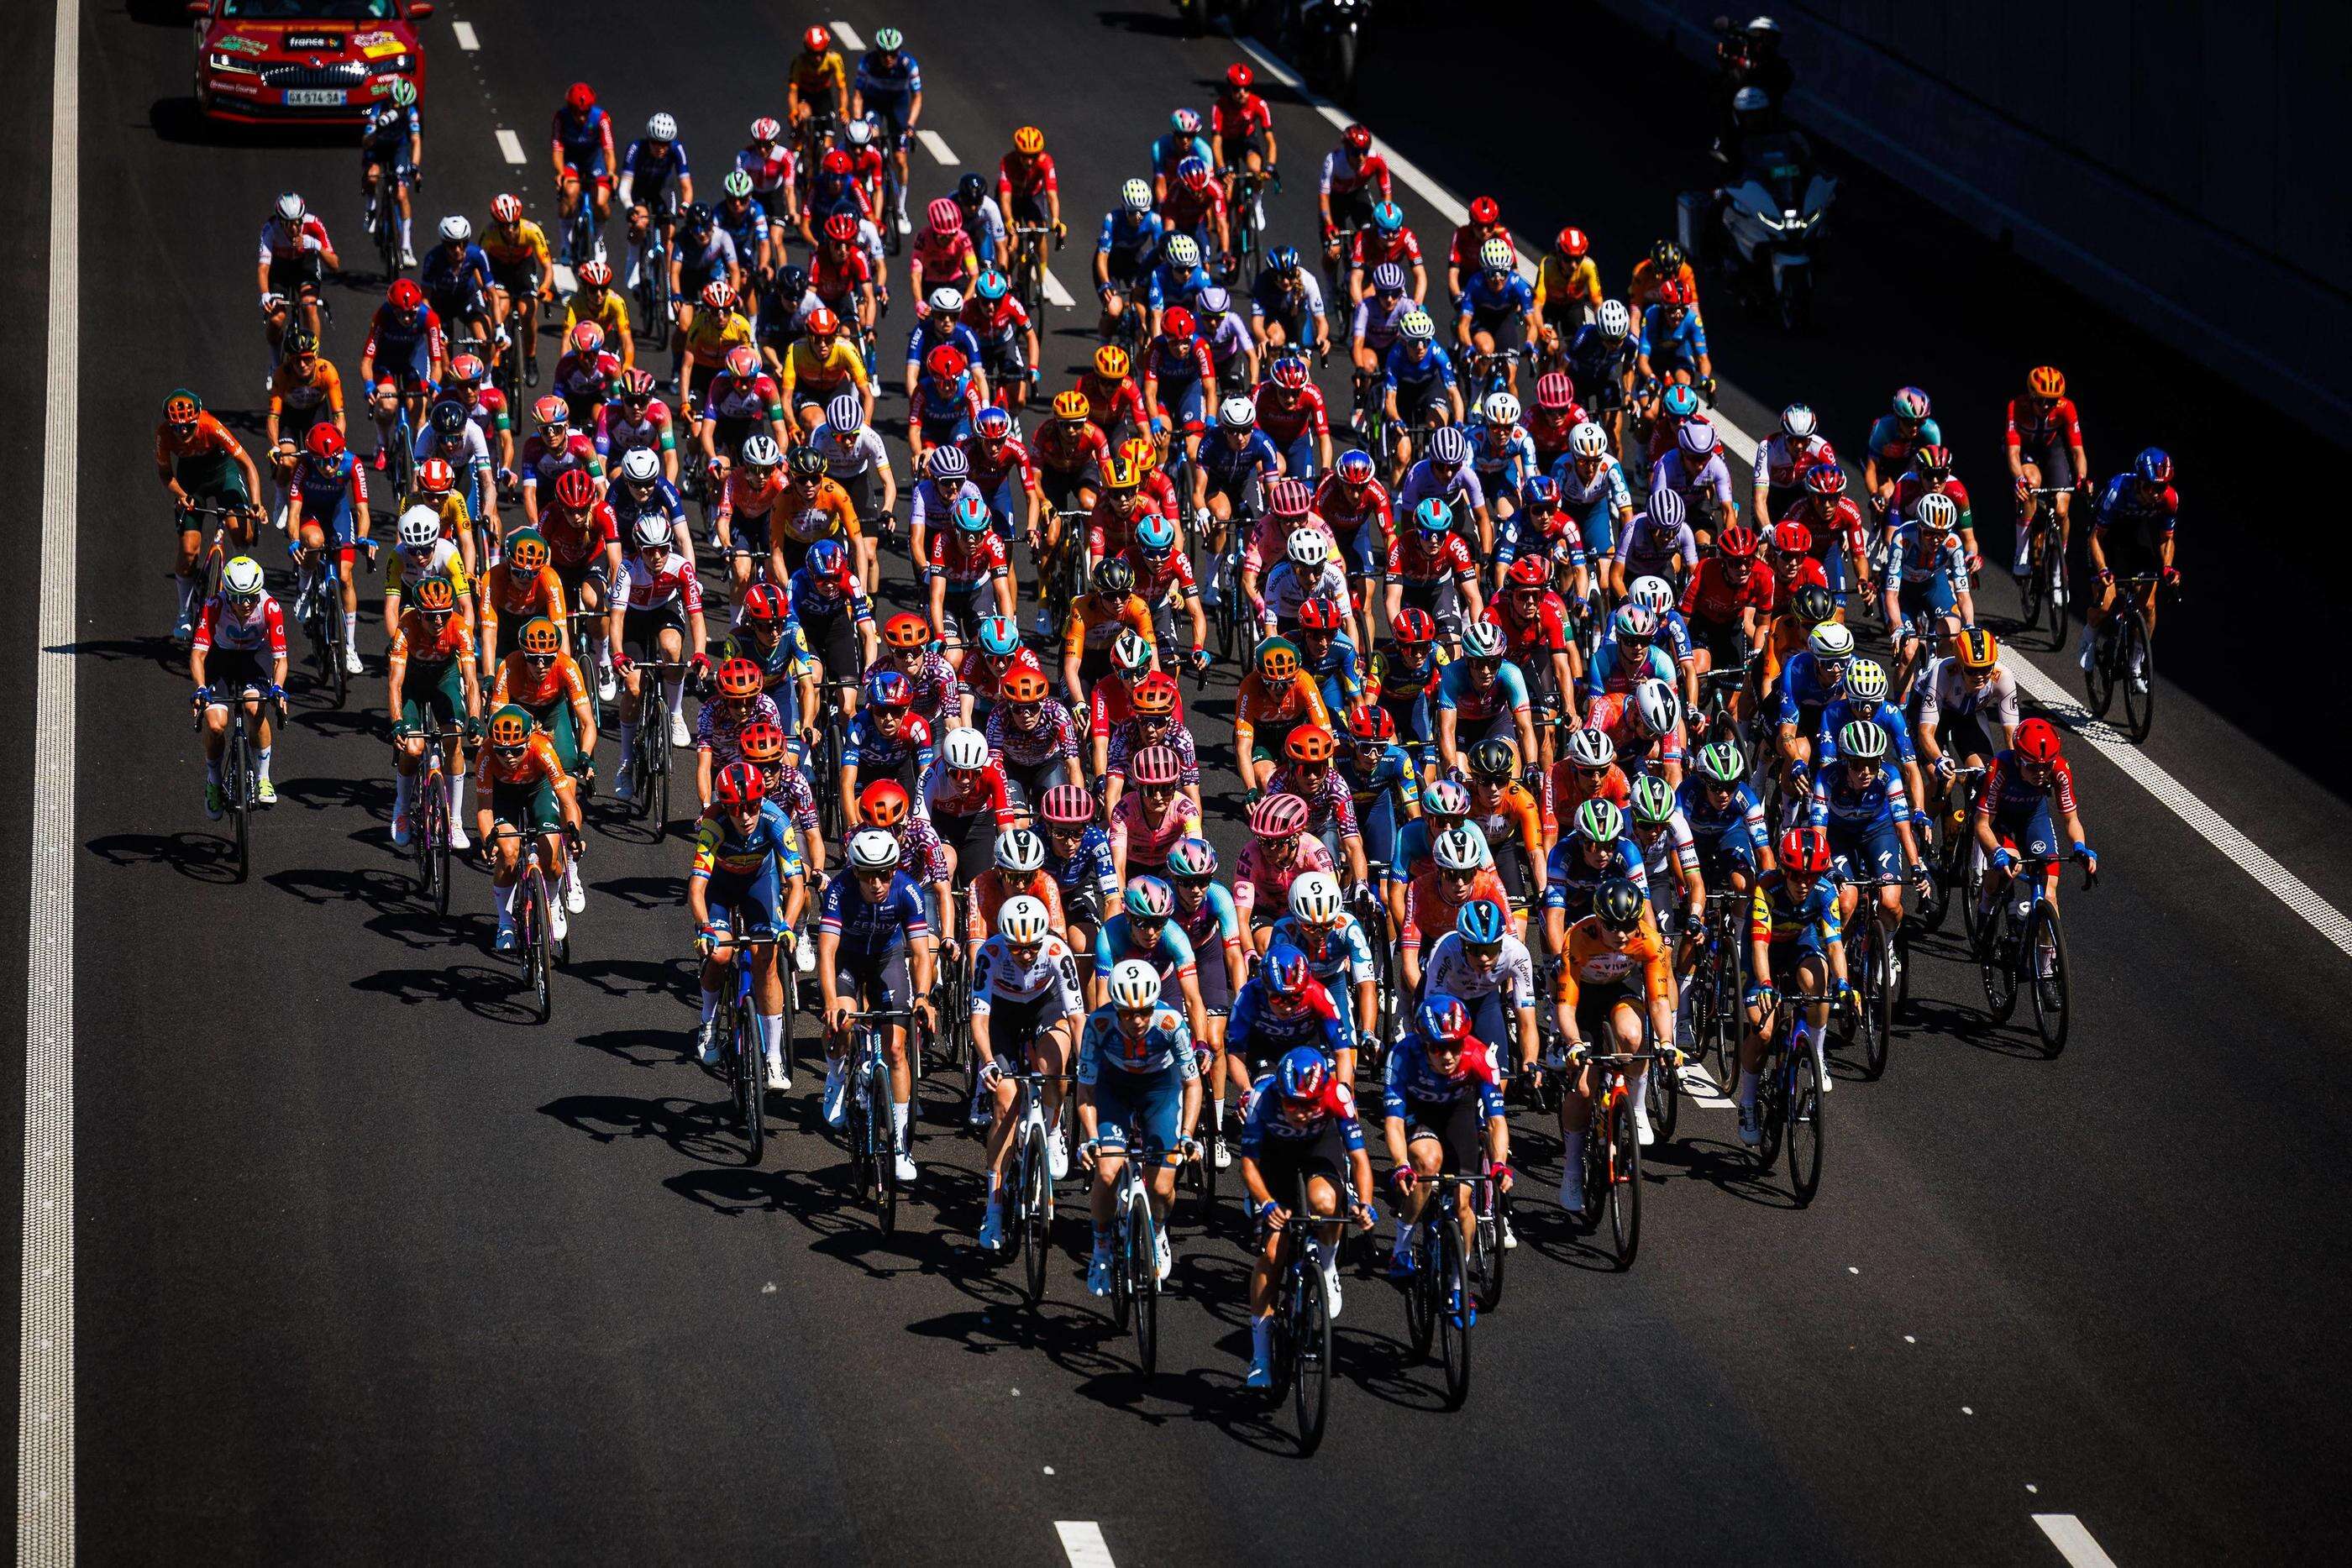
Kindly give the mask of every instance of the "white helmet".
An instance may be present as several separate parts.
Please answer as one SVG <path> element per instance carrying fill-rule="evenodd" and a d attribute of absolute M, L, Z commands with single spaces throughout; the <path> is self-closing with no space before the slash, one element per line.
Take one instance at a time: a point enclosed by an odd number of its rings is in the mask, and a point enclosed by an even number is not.
<path fill-rule="evenodd" d="M 1043 901 L 1033 896 L 1023 895 L 1009 899 L 1000 911 L 996 923 L 998 934 L 1013 944 L 1024 946 L 1041 943 L 1048 933 L 1050 923 L 1049 912 Z"/>
<path fill-rule="evenodd" d="M 307 215 L 307 205 L 304 200 L 299 193 L 289 191 L 281 193 L 277 199 L 274 209 L 279 217 L 289 224 L 299 224 Z"/>
<path fill-rule="evenodd" d="M 1505 654 L 1507 645 L 1502 630 L 1493 623 L 1483 620 L 1470 623 L 1462 632 L 1463 655 L 1468 659 L 1498 658 Z"/>
<path fill-rule="evenodd" d="M 1573 766 L 1597 770 L 1613 766 L 1616 758 L 1616 750 L 1612 740 L 1606 732 L 1596 728 L 1583 728 L 1571 733 L 1568 747 L 1568 753 Z"/>
<path fill-rule="evenodd" d="M 1320 568 L 1328 561 L 1329 555 L 1329 539 L 1319 529 L 1307 527 L 1294 529 L 1289 536 L 1285 552 L 1292 563 L 1305 570 L 1313 570 Z"/>
<path fill-rule="evenodd" d="M 1121 201 L 1128 211 L 1139 214 L 1150 211 L 1154 204 L 1150 186 L 1141 179 L 1129 179 L 1121 186 Z"/>
<path fill-rule="evenodd" d="M 1846 694 L 1855 701 L 1874 704 L 1884 700 L 1889 692 L 1889 676 L 1884 665 L 1874 660 L 1856 657 L 1848 666 L 1843 682 Z"/>
<path fill-rule="evenodd" d="M 1484 834 L 1466 826 L 1457 826 L 1438 835 L 1433 843 L 1432 853 L 1437 866 L 1447 871 L 1475 871 L 1486 863 L 1488 850 Z"/>
<path fill-rule="evenodd" d="M 1499 237 L 1490 237 L 1480 246 L 1479 263 L 1483 270 L 1507 272 L 1514 269 L 1516 258 L 1511 245 Z"/>
<path fill-rule="evenodd" d="M 746 439 L 740 450 L 741 462 L 748 467 L 772 468 L 782 462 L 782 454 L 773 438 L 764 434 L 756 434 Z"/>
<path fill-rule="evenodd" d="M 1113 967 L 1108 983 L 1108 993 L 1114 1008 L 1138 1009 L 1154 1006 L 1160 1000 L 1161 977 L 1154 966 L 1141 959 L 1130 958 L 1121 961 Z"/>
<path fill-rule="evenodd" d="M 461 214 L 452 214 L 444 218 L 439 226 L 440 236 L 445 242 L 458 243 L 469 241 L 473 235 L 469 220 Z"/>
<path fill-rule="evenodd" d="M 233 598 L 256 598 L 264 591 L 265 580 L 263 570 L 257 561 L 247 556 L 237 556 L 227 562 L 223 570 L 222 585 L 226 592 Z"/>
<path fill-rule="evenodd" d="M 1930 492 L 1920 497 L 1915 506 L 1915 515 L 1921 525 L 1941 531 L 1948 531 L 1957 525 L 1958 517 L 1958 507 L 1949 496 L 1939 492 Z"/>
<path fill-rule="evenodd" d="M 645 133 L 647 139 L 659 141 L 672 141 L 677 139 L 678 128 L 675 118 L 667 112 L 655 112 L 646 123 Z"/>
<path fill-rule="evenodd" d="M 631 447 L 625 455 L 620 465 L 622 477 L 626 481 L 639 485 L 649 485 L 659 477 L 659 462 L 651 447 Z"/>
<path fill-rule="evenodd" d="M 1508 391 L 1497 391 L 1487 397 L 1484 405 L 1484 414 L 1490 424 L 1507 428 L 1516 424 L 1521 417 L 1523 410 L 1518 399 Z"/>
<path fill-rule="evenodd" d="M 1653 575 L 1646 575 L 1634 580 L 1628 591 L 1629 601 L 1647 609 L 1656 617 L 1662 620 L 1666 612 L 1674 608 L 1677 599 L 1673 587 L 1664 580 Z"/>
<path fill-rule="evenodd" d="M 1435 330 L 1433 319 L 1423 309 L 1414 306 L 1404 313 L 1398 325 L 1399 334 L 1407 340 L 1426 341 L 1433 340 Z"/>
<path fill-rule="evenodd" d="M 667 546 L 674 539 L 674 525 L 667 516 L 658 514 L 646 514 L 639 517 L 633 527 L 632 537 L 637 547 L 647 549 Z"/>
<path fill-rule="evenodd" d="M 1595 459 L 1608 455 L 1609 439 L 1606 430 L 1598 423 L 1584 421 L 1576 425 L 1570 433 L 1570 446 L 1572 453 L 1579 457 Z"/>
<path fill-rule="evenodd" d="M 852 868 L 861 871 L 883 871 L 895 869 L 899 863 L 901 852 L 898 838 L 883 829 L 867 827 L 851 835 L 847 847 L 847 858 Z"/>
<path fill-rule="evenodd" d="M 1622 340 L 1629 335 L 1631 329 L 1631 318 L 1629 309 L 1623 302 L 1614 299 L 1602 301 L 1596 313 L 1597 324 L 1602 335 L 1613 340 Z"/>
<path fill-rule="evenodd" d="M 1642 724 L 1651 735 L 1662 737 L 1673 732 L 1680 717 L 1679 701 L 1674 690 L 1666 682 L 1654 677 L 1639 682 L 1634 688 L 1634 704 Z"/>
<path fill-rule="evenodd" d="M 1683 453 L 1695 458 L 1703 458 L 1714 452 L 1717 444 L 1717 433 L 1711 423 L 1694 417 L 1683 423 L 1676 431 L 1676 444 Z"/>
<path fill-rule="evenodd" d="M 401 515 L 397 527 L 398 544 L 404 549 L 418 550 L 429 549 L 442 538 L 443 522 L 440 514 L 430 507 L 417 506 L 409 508 Z"/>
<path fill-rule="evenodd" d="M 1853 635 L 1846 626 L 1833 620 L 1818 624 L 1809 634 L 1808 643 L 1810 650 L 1818 661 L 1841 661 L 1853 656 L 1855 644 Z"/>
<path fill-rule="evenodd" d="M 1301 874 L 1294 881 L 1289 893 L 1288 904 L 1291 915 L 1302 921 L 1315 925 L 1326 925 L 1336 919 L 1341 912 L 1341 896 L 1337 879 L 1329 873 L 1311 872 Z"/>
<path fill-rule="evenodd" d="M 951 287 L 942 287 L 932 291 L 927 300 L 933 313 L 952 316 L 960 313 L 963 305 L 963 296 L 960 290 Z"/>
<path fill-rule="evenodd" d="M 1793 441 L 1804 441 L 1812 436 L 1817 429 L 1817 417 L 1809 406 L 1800 402 L 1793 402 L 1782 410 L 1780 418 L 1781 430 Z"/>
<path fill-rule="evenodd" d="M 845 133 L 850 145 L 862 148 L 868 144 L 874 133 L 874 127 L 870 121 L 863 119 L 850 120 L 845 129 Z"/>
<path fill-rule="evenodd" d="M 835 396 L 826 405 L 826 423 L 840 435 L 853 435 L 864 428 L 866 423 L 863 401 L 853 392 L 845 392 Z"/>
<path fill-rule="evenodd" d="M 1220 423 L 1225 428 L 1233 430 L 1246 430 L 1255 423 L 1255 406 L 1252 399 L 1235 394 L 1223 400 L 1219 406 Z"/>
<path fill-rule="evenodd" d="M 1034 873 L 1043 866 L 1046 849 L 1041 837 L 1032 830 L 1015 828 L 1003 831 L 997 837 L 994 852 L 995 863 L 999 869 L 1020 874 Z"/>
<path fill-rule="evenodd" d="M 942 744 L 942 753 L 949 768 L 961 770 L 976 770 L 985 767 L 988 759 L 987 743 L 982 732 L 966 727 L 950 730 Z"/>
<path fill-rule="evenodd" d="M 1178 234 L 1166 240 L 1165 248 L 1169 260 L 1181 269 L 1188 271 L 1199 265 L 1201 257 L 1199 245 L 1191 235 Z"/>

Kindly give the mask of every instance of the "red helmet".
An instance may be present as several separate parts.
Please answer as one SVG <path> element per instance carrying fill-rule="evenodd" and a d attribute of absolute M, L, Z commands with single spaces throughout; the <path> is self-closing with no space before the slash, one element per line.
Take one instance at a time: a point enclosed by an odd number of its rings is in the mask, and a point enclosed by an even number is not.
<path fill-rule="evenodd" d="M 1589 250 L 1589 239 L 1583 231 L 1570 225 L 1560 230 L 1555 238 L 1555 246 L 1562 254 L 1572 260 L 1583 257 Z"/>
<path fill-rule="evenodd" d="M 761 669 L 753 661 L 740 656 L 727 659 L 719 665 L 716 677 L 717 689 L 721 696 L 732 700 L 746 700 L 759 695 L 764 684 Z"/>
<path fill-rule="evenodd" d="M 736 346 L 728 352 L 724 366 L 731 378 L 739 382 L 752 380 L 759 372 L 761 364 L 758 350 L 747 344 Z"/>
<path fill-rule="evenodd" d="M 592 87 L 583 81 L 572 83 L 565 94 L 565 104 L 576 113 L 584 113 L 596 105 L 596 96 Z"/>
<path fill-rule="evenodd" d="M 1189 340 L 1195 336 L 1199 326 L 1191 310 L 1181 306 L 1171 306 L 1165 311 L 1162 320 L 1162 329 L 1165 334 L 1177 340 Z"/>
<path fill-rule="evenodd" d="M 1299 622 L 1303 629 L 1336 632 L 1343 623 L 1342 614 L 1337 604 L 1319 598 L 1309 597 L 1301 603 L 1298 610 Z"/>
<path fill-rule="evenodd" d="M 1205 164 L 1195 159 L 1185 159 L 1178 167 L 1177 181 L 1187 189 L 1196 193 L 1205 189 L 1209 183 L 1209 172 Z"/>
<path fill-rule="evenodd" d="M 1569 375 L 1561 371 L 1548 371 L 1538 378 L 1535 392 L 1537 407 L 1556 413 L 1569 409 L 1574 405 L 1573 384 Z"/>
<path fill-rule="evenodd" d="M 332 462 L 344 452 L 345 443 L 341 431 L 331 423 L 322 420 L 312 427 L 307 436 L 305 446 L 310 456 L 321 462 Z"/>
<path fill-rule="evenodd" d="M 732 285 L 726 277 L 713 277 L 704 287 L 701 294 L 702 304 L 713 310 L 725 311 L 734 304 L 736 295 Z"/>
<path fill-rule="evenodd" d="M 1811 532 L 1803 523 L 1790 521 L 1776 526 L 1773 534 L 1773 544 L 1775 550 L 1786 557 L 1800 557 L 1809 554 L 1812 541 Z"/>
<path fill-rule="evenodd" d="M 594 480 L 584 469 L 573 468 L 566 470 L 558 476 L 554 486 L 555 498 L 562 507 L 573 511 L 585 510 L 595 503 L 597 494 Z"/>
<path fill-rule="evenodd" d="M 532 417 L 539 425 L 550 427 L 561 427 L 568 424 L 570 416 L 569 405 L 563 398 L 553 394 L 548 394 L 538 399 L 532 405 Z"/>
<path fill-rule="evenodd" d="M 1392 624 L 1393 640 L 1402 646 L 1412 647 L 1424 646 L 1434 641 L 1436 634 L 1435 623 L 1428 612 L 1409 606 L 1401 610 Z"/>
<path fill-rule="evenodd" d="M 623 373 L 622 389 L 624 396 L 630 399 L 651 399 L 656 389 L 656 382 L 651 371 L 640 368 L 634 368 Z"/>
<path fill-rule="evenodd" d="M 896 780 L 887 779 L 875 781 L 861 791 L 857 802 L 860 818 L 867 824 L 886 829 L 895 827 L 906 819 L 910 810 L 910 799 L 905 788 Z"/>
<path fill-rule="evenodd" d="M 1343 719 L 1343 727 L 1351 739 L 1360 744 L 1369 746 L 1388 744 L 1394 740 L 1397 731 L 1393 718 L 1386 707 L 1366 703 L 1360 703 L 1347 710 Z"/>
<path fill-rule="evenodd" d="M 1296 477 L 1286 476 L 1274 479 L 1266 487 L 1267 502 L 1270 512 L 1276 517 L 1294 518 L 1306 517 L 1311 509 L 1312 496 L 1305 483 Z"/>
<path fill-rule="evenodd" d="M 1831 869 L 1832 859 L 1826 831 L 1820 827 L 1801 826 L 1788 830 L 1778 845 L 1782 869 L 1801 875 L 1816 876 L 1826 874 Z"/>
<path fill-rule="evenodd" d="M 845 151 L 836 148 L 826 152 L 821 161 L 821 172 L 830 175 L 845 176 L 850 173 L 854 167 L 853 161 Z"/>
<path fill-rule="evenodd" d="M 780 121 L 771 117 L 761 117 L 752 121 L 749 129 L 749 134 L 755 144 L 763 145 L 776 141 L 782 135 L 782 128 Z"/>
<path fill-rule="evenodd" d="M 414 312 L 424 305 L 424 296 L 422 288 L 413 278 L 402 277 L 392 284 L 388 291 L 388 301 L 394 309 Z"/>
<path fill-rule="evenodd" d="M 2061 753 L 2061 740 L 2056 727 L 2045 718 L 2037 716 L 2028 718 L 2018 726 L 2015 732 L 2015 748 L 2021 757 L 2033 761 L 2046 764 L 2057 760 Z"/>
<path fill-rule="evenodd" d="M 831 30 L 823 25 L 813 25 L 803 33 L 803 43 L 808 53 L 822 54 L 831 49 L 834 40 Z"/>
<path fill-rule="evenodd" d="M 932 349 L 926 357 L 925 367 L 930 374 L 942 380 L 951 379 L 962 374 L 968 367 L 968 360 L 963 350 L 951 344 L 940 344 Z"/>
<path fill-rule="evenodd" d="M 751 587 L 744 597 L 744 611 L 747 620 L 753 622 L 781 621 L 787 615 L 789 607 L 783 591 L 772 583 L 761 582 Z"/>
<path fill-rule="evenodd" d="M 830 308 L 821 306 L 812 311 L 805 324 L 808 333 L 814 337 L 832 337 L 837 335 L 842 328 L 839 319 Z"/>
<path fill-rule="evenodd" d="M 1752 561 L 1758 553 L 1760 543 L 1754 530 L 1744 525 L 1736 524 L 1724 529 L 1717 540 L 1718 551 L 1727 559 Z"/>
<path fill-rule="evenodd" d="M 824 233 L 827 239 L 838 243 L 851 243 L 856 239 L 858 233 L 858 221 L 854 215 L 846 213 L 836 213 L 825 219 Z"/>
<path fill-rule="evenodd" d="M 1486 225 L 1496 223 L 1499 218 L 1499 204 L 1492 196 L 1480 195 L 1469 204 L 1468 214 L 1471 224 Z"/>
<path fill-rule="evenodd" d="M 759 803 L 764 800 L 767 787 L 765 775 L 762 769 L 748 762 L 739 760 L 723 768 L 715 781 L 713 792 L 715 800 L 728 807 Z"/>
<path fill-rule="evenodd" d="M 456 382 L 471 385 L 481 381 L 487 369 L 479 358 L 472 354 L 459 354 L 451 361 L 451 375 Z"/>
<path fill-rule="evenodd" d="M 1525 555 L 1515 559 L 1508 570 L 1507 579 L 1510 587 L 1543 589 L 1549 586 L 1550 579 L 1550 567 L 1541 556 Z"/>
<path fill-rule="evenodd" d="M 511 224 L 520 220 L 523 211 L 520 197 L 510 193 L 503 193 L 493 198 L 490 210 L 493 219 L 500 224 Z"/>
<path fill-rule="evenodd" d="M 427 458 L 419 467 L 417 483 L 420 489 L 427 494 L 444 495 L 455 488 L 455 467 L 441 456 Z"/>
<path fill-rule="evenodd" d="M 1671 307 L 1689 307 L 1693 302 L 1692 289 L 1679 277 L 1668 279 L 1658 290 L 1659 303 Z"/>
<path fill-rule="evenodd" d="M 1372 137 L 1368 128 L 1360 124 L 1350 124 L 1343 128 L 1343 141 L 1349 150 L 1359 153 L 1368 152 L 1372 143 Z"/>
<path fill-rule="evenodd" d="M 1237 92 L 1245 91 L 1254 84 L 1255 77 L 1252 68 L 1245 63 L 1236 62 L 1227 68 L 1225 74 L 1225 80 L 1229 88 Z"/>
<path fill-rule="evenodd" d="M 1292 355 L 1286 355 L 1276 360 L 1270 369 L 1269 375 L 1275 385 L 1287 392 L 1297 392 L 1305 387 L 1308 379 L 1307 368 L 1304 359 Z"/>
<path fill-rule="evenodd" d="M 575 275 L 578 282 L 584 287 L 602 288 L 610 286 L 614 276 L 609 264 L 601 259 L 592 258 L 582 265 Z"/>
<path fill-rule="evenodd" d="M 1810 493 L 1826 499 L 1832 499 L 1843 495 L 1846 487 L 1846 479 L 1843 468 L 1834 462 L 1815 463 L 1804 472 L 1803 480 L 1805 486 Z"/>

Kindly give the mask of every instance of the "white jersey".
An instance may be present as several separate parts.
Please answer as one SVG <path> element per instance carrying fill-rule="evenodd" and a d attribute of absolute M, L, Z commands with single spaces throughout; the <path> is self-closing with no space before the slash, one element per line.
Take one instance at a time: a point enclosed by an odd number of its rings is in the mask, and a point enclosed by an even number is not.
<path fill-rule="evenodd" d="M 971 1007 L 973 1016 L 988 1015 L 995 999 L 1012 1003 L 1030 1003 L 1054 997 L 1065 1015 L 1084 1016 L 1086 1010 L 1080 992 L 1075 957 L 1066 941 L 1049 934 L 1026 962 L 1014 956 L 1005 937 L 1001 934 L 992 936 L 982 945 L 976 958 Z"/>
<path fill-rule="evenodd" d="M 1506 932 L 1497 958 L 1491 964 L 1473 962 L 1458 930 L 1448 930 L 1436 942 L 1426 966 L 1423 996 L 1439 991 L 1468 1002 L 1496 994 L 1513 1007 L 1531 1007 L 1534 1001 L 1533 964 L 1528 948 L 1520 939 Z"/>
<path fill-rule="evenodd" d="M 1982 691 L 1974 690 L 1958 659 L 1947 654 L 1937 659 L 1921 685 L 1922 692 L 1918 727 L 1921 733 L 1932 732 L 1942 717 L 1990 719 L 1994 726 L 2015 727 L 2020 719 L 2020 705 L 2015 682 L 2005 667 L 1996 665 L 1993 676 Z M 1988 737 L 1997 745 L 2000 737 L 1988 727 Z"/>
<path fill-rule="evenodd" d="M 1669 862 L 1679 864 L 1686 875 L 1696 872 L 1699 863 L 1693 831 L 1685 815 L 1678 807 L 1672 814 L 1664 829 L 1653 840 L 1644 841 L 1637 832 L 1633 841 L 1643 850 L 1650 885 L 1654 889 L 1673 886 L 1673 880 L 1668 874 Z"/>
<path fill-rule="evenodd" d="M 852 434 L 845 435 L 827 422 L 820 424 L 810 438 L 810 444 L 826 459 L 828 476 L 838 483 L 845 483 L 866 473 L 888 474 L 891 466 L 882 437 L 869 426 L 862 425 Z"/>

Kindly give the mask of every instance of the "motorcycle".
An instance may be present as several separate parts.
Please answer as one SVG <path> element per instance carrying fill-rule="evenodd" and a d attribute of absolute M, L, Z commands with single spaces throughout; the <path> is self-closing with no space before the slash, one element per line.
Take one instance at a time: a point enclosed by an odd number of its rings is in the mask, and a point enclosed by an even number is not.
<path fill-rule="evenodd" d="M 1735 287 L 1759 310 L 1771 310 L 1786 330 L 1801 330 L 1810 323 L 1816 273 L 1816 250 L 1826 233 L 1838 183 L 1817 170 L 1803 136 L 1791 131 L 1774 131 L 1758 138 L 1742 153 L 1738 170 L 1725 188 L 1712 195 L 1686 195 L 1678 207 L 1679 237 L 1688 253 L 1719 260 L 1733 276 Z"/>
<path fill-rule="evenodd" d="M 1353 106 L 1359 53 L 1372 9 L 1371 0 L 1303 0 L 1303 4 L 1284 4 L 1277 26 L 1279 47 L 1287 57 L 1297 61 L 1307 80 L 1342 104 Z"/>

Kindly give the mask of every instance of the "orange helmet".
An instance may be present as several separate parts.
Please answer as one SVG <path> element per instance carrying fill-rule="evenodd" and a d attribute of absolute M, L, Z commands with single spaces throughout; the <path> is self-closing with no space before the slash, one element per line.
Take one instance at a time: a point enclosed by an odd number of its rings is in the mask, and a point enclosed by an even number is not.
<path fill-rule="evenodd" d="M 891 647 L 909 649 L 926 647 L 931 640 L 931 628 L 922 617 L 909 612 L 900 612 L 888 617 L 883 627 L 883 641 Z"/>
<path fill-rule="evenodd" d="M 1310 763 L 1328 761 L 1334 753 L 1335 742 L 1329 730 L 1320 725 L 1302 725 L 1292 730 L 1286 742 L 1286 755 L 1294 761 Z"/>
<path fill-rule="evenodd" d="M 2053 399 L 2063 397 L 2066 385 L 2064 375 L 2053 366 L 2043 365 L 2035 368 L 2028 374 L 2029 389 L 2033 396 Z"/>
<path fill-rule="evenodd" d="M 557 654 L 561 648 L 561 636 L 552 622 L 543 615 L 532 619 L 524 625 L 519 636 L 520 647 L 528 654 L 548 657 Z"/>
<path fill-rule="evenodd" d="M 1024 126 L 1015 131 L 1013 141 L 1013 152 L 1025 156 L 1035 156 L 1044 151 L 1045 140 L 1043 131 L 1034 126 Z"/>
<path fill-rule="evenodd" d="M 1136 686 L 1132 695 L 1133 706 L 1138 713 L 1151 717 L 1165 716 L 1172 713 L 1179 695 L 1179 689 L 1174 677 L 1163 671 L 1155 670 L 1145 675 Z"/>
<path fill-rule="evenodd" d="M 415 596 L 415 608 L 425 613 L 445 613 L 454 611 L 456 603 L 455 590 L 447 579 L 436 576 L 425 578 L 417 584 Z"/>
<path fill-rule="evenodd" d="M 1042 701 L 1048 695 L 1049 685 L 1041 673 L 1019 668 L 1009 674 L 1003 683 L 1001 690 L 1007 701 L 1016 704 L 1031 704 Z"/>
<path fill-rule="evenodd" d="M 1131 368 L 1130 359 L 1125 349 L 1116 344 L 1105 344 L 1097 350 L 1093 361 L 1097 373 L 1105 380 L 1115 381 L 1122 380 L 1128 376 Z"/>
<path fill-rule="evenodd" d="M 734 700 L 750 699 L 759 695 L 762 687 L 762 675 L 759 666 L 748 658 L 737 657 L 726 660 L 717 672 L 717 685 L 721 696 Z"/>
<path fill-rule="evenodd" d="M 763 767 L 772 766 L 782 760 L 785 746 L 785 737 L 781 726 L 762 718 L 744 726 L 738 735 L 738 747 L 746 760 Z"/>

